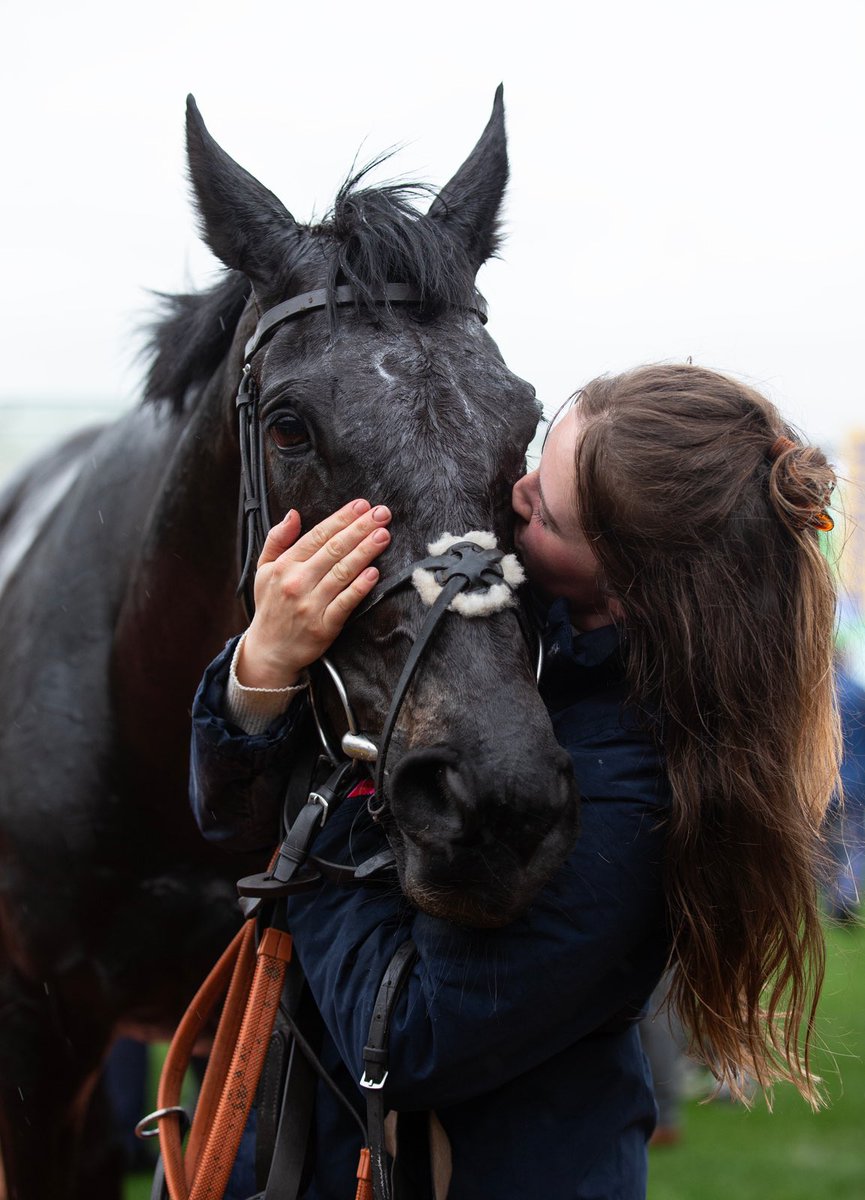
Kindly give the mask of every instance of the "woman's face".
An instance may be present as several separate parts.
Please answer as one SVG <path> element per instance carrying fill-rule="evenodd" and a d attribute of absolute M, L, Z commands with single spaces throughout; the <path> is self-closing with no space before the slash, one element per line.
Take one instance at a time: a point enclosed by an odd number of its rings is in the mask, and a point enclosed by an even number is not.
<path fill-rule="evenodd" d="M 609 604 L 600 587 L 600 565 L 581 529 L 576 512 L 575 455 L 580 426 L 578 410 L 572 407 L 552 428 L 546 439 L 539 468 L 520 479 L 513 488 L 512 503 L 516 516 L 515 543 L 532 585 L 547 600 L 563 597 L 569 602 L 572 622 L 577 628 L 588 629 L 610 623 L 612 616 Z"/>

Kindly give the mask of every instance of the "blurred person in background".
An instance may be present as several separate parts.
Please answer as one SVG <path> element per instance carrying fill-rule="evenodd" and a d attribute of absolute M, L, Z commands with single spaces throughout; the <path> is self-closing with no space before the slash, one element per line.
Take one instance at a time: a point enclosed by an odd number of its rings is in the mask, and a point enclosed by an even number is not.
<path fill-rule="evenodd" d="M 841 796 L 834 796 L 827 818 L 827 840 L 829 859 L 825 899 L 827 916 L 842 924 L 856 924 L 859 916 L 863 883 L 865 879 L 865 691 L 851 673 L 843 651 L 837 653 L 836 681 L 842 730 Z"/>

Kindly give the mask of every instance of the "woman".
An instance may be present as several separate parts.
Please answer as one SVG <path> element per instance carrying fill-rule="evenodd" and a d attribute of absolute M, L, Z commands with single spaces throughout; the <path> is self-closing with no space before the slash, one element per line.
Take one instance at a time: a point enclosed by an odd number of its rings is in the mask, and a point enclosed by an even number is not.
<path fill-rule="evenodd" d="M 289 901 L 287 921 L 332 1042 L 325 1053 L 357 1080 L 375 990 L 395 948 L 411 935 L 420 955 L 393 1019 L 387 1100 L 394 1109 L 435 1108 L 449 1140 L 454 1164 L 449 1197 L 640 1197 L 647 1186 L 645 1148 L 655 1117 L 635 1023 L 669 957 L 673 974 L 672 997 L 696 1048 L 737 1094 L 745 1072 L 764 1086 L 788 1079 L 814 1104 L 818 1102 L 808 1052 L 824 958 L 814 888 L 819 825 L 837 775 L 838 742 L 831 669 L 834 592 L 817 539 L 835 477 L 820 451 L 797 443 L 775 408 L 761 395 L 725 377 L 691 366 L 644 368 L 587 385 L 550 431 L 539 467 L 514 486 L 515 540 L 535 590 L 550 603 L 544 694 L 558 739 L 571 755 L 582 799 L 582 833 L 570 858 L 525 915 L 503 930 L 464 931 L 414 911 L 389 891 L 359 894 L 329 886 Z M 296 513 L 271 531 L 258 568 L 255 617 L 241 644 L 231 643 L 205 676 L 195 710 L 193 805 L 206 835 L 248 847 L 266 840 L 288 765 L 303 669 L 324 651 L 378 577 L 372 561 L 387 543 L 388 510 L 356 501 L 301 539 Z M 356 1149 L 332 1110 L 318 1102 L 319 1153 L 310 1196 L 340 1195 Z M 360 802 L 347 803 L 325 827 L 315 851 L 327 857 L 377 844 Z M 342 584 L 322 543 L 339 532 Z"/>

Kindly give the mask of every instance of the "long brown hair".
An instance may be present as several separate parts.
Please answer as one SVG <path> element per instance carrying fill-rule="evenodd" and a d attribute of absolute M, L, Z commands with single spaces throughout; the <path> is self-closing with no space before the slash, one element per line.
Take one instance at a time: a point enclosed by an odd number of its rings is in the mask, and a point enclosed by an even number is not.
<path fill-rule="evenodd" d="M 690 1032 L 693 1046 L 738 1096 L 746 1072 L 764 1087 L 789 1079 L 813 1105 L 821 1098 L 809 1061 L 815 1012 L 824 970 L 824 947 L 816 896 L 820 824 L 837 778 L 840 743 L 832 671 L 835 590 L 816 532 L 836 478 L 823 453 L 802 443 L 771 402 L 748 386 L 697 366 L 649 366 L 591 383 L 578 395 L 577 500 L 581 524 L 602 565 L 605 585 L 623 610 L 633 699 L 658 729 L 674 797 L 667 841 L 666 886 L 673 941 L 671 1000 Z"/>

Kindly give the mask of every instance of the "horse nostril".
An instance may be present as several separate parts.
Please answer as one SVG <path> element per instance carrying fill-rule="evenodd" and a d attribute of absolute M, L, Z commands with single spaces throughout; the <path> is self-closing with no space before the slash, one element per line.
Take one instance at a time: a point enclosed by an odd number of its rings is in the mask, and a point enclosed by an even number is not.
<path fill-rule="evenodd" d="M 395 768 L 391 785 L 391 807 L 397 826 L 412 842 L 429 849 L 447 853 L 458 848 L 482 846 L 513 857 L 525 867 L 531 862 L 552 831 L 558 830 L 564 839 L 572 827 L 576 833 L 577 797 L 569 755 L 553 756 L 545 775 L 536 768 L 519 779 L 498 776 L 481 781 L 473 759 L 448 746 L 409 751 Z"/>
<path fill-rule="evenodd" d="M 433 842 L 467 843 L 476 840 L 480 831 L 477 800 L 468 777 L 460 770 L 458 757 L 455 752 L 442 748 L 409 752 L 395 770 L 392 785 L 392 804 L 395 817 L 402 830 L 416 841 Z"/>

